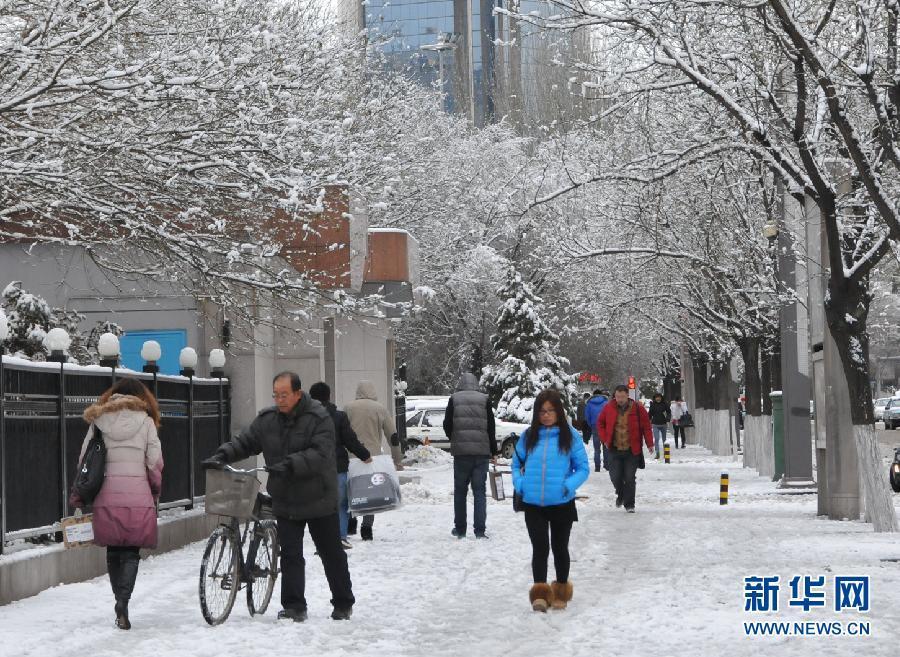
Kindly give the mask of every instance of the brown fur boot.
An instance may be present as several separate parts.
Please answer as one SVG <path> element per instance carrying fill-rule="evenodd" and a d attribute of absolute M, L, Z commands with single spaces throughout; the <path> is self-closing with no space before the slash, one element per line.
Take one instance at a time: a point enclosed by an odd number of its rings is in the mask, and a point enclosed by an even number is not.
<path fill-rule="evenodd" d="M 573 596 L 573 585 L 571 581 L 568 581 L 564 583 L 553 581 L 551 585 L 552 596 L 551 605 L 553 609 L 563 610 L 567 608 L 567 602 L 571 600 Z"/>
<path fill-rule="evenodd" d="M 546 612 L 552 601 L 552 591 L 550 586 L 546 583 L 535 583 L 531 588 L 529 594 L 529 598 L 532 604 L 532 609 L 535 611 Z"/>

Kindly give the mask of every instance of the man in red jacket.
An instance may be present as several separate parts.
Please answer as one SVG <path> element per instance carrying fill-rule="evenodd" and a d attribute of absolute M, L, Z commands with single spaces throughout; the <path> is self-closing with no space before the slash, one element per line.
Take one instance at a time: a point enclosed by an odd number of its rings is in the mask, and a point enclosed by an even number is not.
<path fill-rule="evenodd" d="M 627 386 L 621 385 L 615 388 L 614 403 L 606 403 L 597 420 L 597 432 L 600 439 L 609 451 L 609 474 L 616 491 L 616 506 L 620 507 L 624 504 L 626 512 L 634 513 L 636 483 L 635 478 L 642 451 L 641 441 L 642 437 L 649 451 L 653 451 L 653 442 L 650 418 L 644 406 L 629 399 Z"/>

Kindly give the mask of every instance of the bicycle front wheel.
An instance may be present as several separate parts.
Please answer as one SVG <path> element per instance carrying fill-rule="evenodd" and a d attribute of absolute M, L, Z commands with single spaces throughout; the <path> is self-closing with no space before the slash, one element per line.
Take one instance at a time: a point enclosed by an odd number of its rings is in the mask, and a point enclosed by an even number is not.
<path fill-rule="evenodd" d="M 214 625 L 224 622 L 228 617 L 233 607 L 240 584 L 239 544 L 233 529 L 226 527 L 219 527 L 210 535 L 202 558 L 199 582 L 199 595 L 202 614 L 207 623 Z"/>
<path fill-rule="evenodd" d="M 261 521 L 256 526 L 249 552 L 251 556 L 248 566 L 247 606 L 251 615 L 264 614 L 270 602 L 278 572 L 279 547 L 275 523 L 271 521 Z"/>

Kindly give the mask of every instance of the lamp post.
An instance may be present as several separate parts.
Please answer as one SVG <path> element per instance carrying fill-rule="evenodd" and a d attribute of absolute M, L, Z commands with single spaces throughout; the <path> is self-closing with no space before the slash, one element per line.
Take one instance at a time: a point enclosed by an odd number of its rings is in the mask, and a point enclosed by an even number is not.
<path fill-rule="evenodd" d="M 54 362 L 63 363 L 67 362 L 68 358 L 65 353 L 71 344 L 71 339 L 65 330 L 57 327 L 50 330 L 44 338 L 43 345 L 50 351 L 50 355 L 46 358 L 48 362 Z"/>
<path fill-rule="evenodd" d="M 153 374 L 153 395 L 158 398 L 158 379 L 159 367 L 157 363 L 161 357 L 161 348 L 158 342 L 154 340 L 148 340 L 143 343 L 140 354 L 145 363 L 141 371 Z"/>
<path fill-rule="evenodd" d="M 5 405 L 3 358 L 5 351 L 6 340 L 8 339 L 9 329 L 7 318 L 4 311 L 0 308 L 0 555 L 3 554 L 6 529 L 6 452 L 5 429 Z"/>
<path fill-rule="evenodd" d="M 112 383 L 115 384 L 116 376 L 115 370 L 119 362 L 120 350 L 120 345 L 118 337 L 113 332 L 106 332 L 99 337 L 97 349 L 100 356 L 100 360 L 99 364 L 103 367 L 110 367 Z"/>
<path fill-rule="evenodd" d="M 225 351 L 221 349 L 214 349 L 210 351 L 208 360 L 212 376 L 218 379 L 218 405 L 219 427 L 219 440 L 221 446 L 225 441 L 224 412 L 223 386 L 222 381 L 224 374 L 224 368 L 226 361 Z"/>
<path fill-rule="evenodd" d="M 187 377 L 193 377 L 195 374 L 195 370 L 198 360 L 197 352 L 192 347 L 186 347 L 181 350 L 179 357 L 179 364 L 181 368 L 180 375 Z"/>
<path fill-rule="evenodd" d="M 442 32 L 438 34 L 437 43 L 420 46 L 420 50 L 434 52 L 438 52 L 439 74 L 439 91 L 441 98 L 441 107 L 446 110 L 446 102 L 443 54 L 448 51 L 456 50 L 459 37 L 459 33 L 448 33 Z"/>
<path fill-rule="evenodd" d="M 193 509 L 195 488 L 195 462 L 193 408 L 194 401 L 193 386 L 193 379 L 198 358 L 195 350 L 187 346 L 181 350 L 179 356 L 180 374 L 189 378 L 187 411 L 189 454 L 188 464 L 189 470 L 189 500 L 188 509 Z"/>
<path fill-rule="evenodd" d="M 67 496 L 68 483 L 66 457 L 67 451 L 66 438 L 65 377 L 64 366 L 67 360 L 66 351 L 72 342 L 66 330 L 57 327 L 50 330 L 46 335 L 43 342 L 44 346 L 51 352 L 47 360 L 51 362 L 56 362 L 60 363 L 59 380 L 59 454 L 61 493 L 61 517 L 66 517 L 68 505 Z"/>

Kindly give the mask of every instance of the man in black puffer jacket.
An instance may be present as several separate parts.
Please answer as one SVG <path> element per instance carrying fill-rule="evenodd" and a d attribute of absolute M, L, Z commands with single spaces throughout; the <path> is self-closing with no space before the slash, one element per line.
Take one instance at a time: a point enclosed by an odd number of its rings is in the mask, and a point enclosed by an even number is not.
<path fill-rule="evenodd" d="M 493 458 L 495 463 L 498 452 L 493 408 L 487 395 L 479 390 L 479 383 L 474 374 L 466 372 L 461 375 L 456 392 L 450 397 L 445 413 L 443 428 L 451 443 L 451 451 L 454 461 L 454 526 L 450 533 L 457 538 L 464 538 L 466 534 L 466 505 L 467 491 L 470 486 L 473 492 L 474 529 L 476 538 L 488 538 L 485 532 L 486 518 L 486 492 L 485 488 L 489 465 L 489 460 Z"/>
<path fill-rule="evenodd" d="M 352 545 L 347 538 L 348 534 L 349 514 L 347 492 L 347 475 L 349 464 L 349 456 L 348 451 L 352 453 L 365 463 L 372 463 L 371 454 L 359 440 L 351 425 L 346 413 L 338 409 L 330 400 L 330 387 L 324 382 L 317 382 L 310 387 L 309 394 L 312 398 L 318 401 L 328 410 L 336 429 L 336 454 L 338 497 L 338 511 L 340 526 L 340 535 L 344 549 L 350 549 Z"/>
<path fill-rule="evenodd" d="M 323 565 L 332 594 L 333 620 L 349 619 L 355 602 L 345 552 L 341 545 L 337 509 L 337 482 L 334 424 L 327 410 L 302 390 L 299 376 L 292 372 L 281 372 L 273 379 L 273 395 L 276 405 L 262 410 L 248 428 L 230 442 L 221 445 L 213 456 L 203 462 L 203 468 L 214 468 L 263 453 L 269 476 L 267 485 L 276 518 L 281 555 L 282 577 L 281 598 L 283 609 L 277 616 L 300 622 L 307 618 L 307 605 L 305 597 L 305 562 L 303 556 L 304 531 L 307 526 Z"/>

